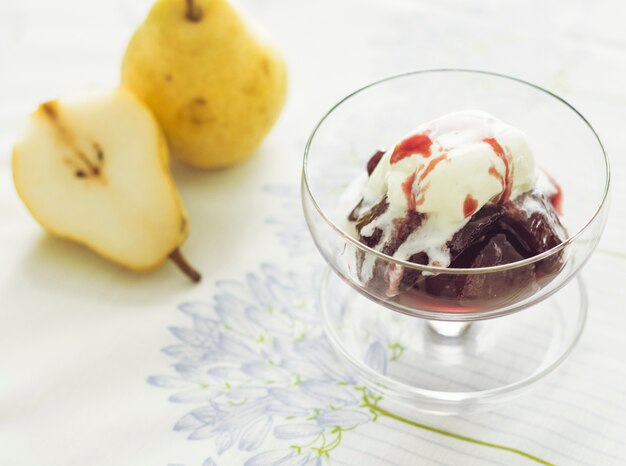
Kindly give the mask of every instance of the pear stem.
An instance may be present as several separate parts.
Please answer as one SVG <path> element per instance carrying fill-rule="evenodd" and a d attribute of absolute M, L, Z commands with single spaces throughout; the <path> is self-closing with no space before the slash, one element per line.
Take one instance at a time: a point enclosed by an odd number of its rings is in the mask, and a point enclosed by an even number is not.
<path fill-rule="evenodd" d="M 193 268 L 187 261 L 184 257 L 179 249 L 177 248 L 168 256 L 178 267 L 183 273 L 189 277 L 192 281 L 196 283 L 200 282 L 202 277 L 200 273 Z"/>
<path fill-rule="evenodd" d="M 186 0 L 186 11 L 185 16 L 189 21 L 193 22 L 197 22 L 201 20 L 203 15 L 202 14 L 202 10 L 196 4 L 195 6 L 194 0 Z"/>

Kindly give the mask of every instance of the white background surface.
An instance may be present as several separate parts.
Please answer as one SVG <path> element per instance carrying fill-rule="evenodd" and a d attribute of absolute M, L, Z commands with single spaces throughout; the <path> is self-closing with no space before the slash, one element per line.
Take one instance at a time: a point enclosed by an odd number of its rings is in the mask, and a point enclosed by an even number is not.
<path fill-rule="evenodd" d="M 601 248 L 585 269 L 591 300 L 590 324 L 576 353 L 557 379 L 541 392 L 495 413 L 455 419 L 424 418 L 431 424 L 526 450 L 560 464 L 626 464 L 626 361 L 624 300 L 626 204 L 626 130 L 626 38 L 624 5 L 619 1 L 470 1 L 244 0 L 241 6 L 267 30 L 288 60 L 291 83 L 289 100 L 280 121 L 253 160 L 227 171 L 202 173 L 174 164 L 174 174 L 192 221 L 192 232 L 183 250 L 205 274 L 204 284 L 193 288 L 169 265 L 148 276 L 133 275 L 101 260 L 81 248 L 44 236 L 16 197 L 10 178 L 10 144 L 23 118 L 40 101 L 77 92 L 113 86 L 118 82 L 120 60 L 128 38 L 147 10 L 149 2 L 55 0 L 51 2 L 1 0 L 0 17 L 0 465 L 111 465 L 200 464 L 213 450 L 212 442 L 188 440 L 171 429 L 186 410 L 166 402 L 167 393 L 146 384 L 146 377 L 167 371 L 170 362 L 159 350 L 172 341 L 166 328 L 182 321 L 175 308 L 182 300 L 210 299 L 215 279 L 241 277 L 262 261 L 297 266 L 275 242 L 265 220 L 279 211 L 271 197 L 259 195 L 263 186 L 279 183 L 297 187 L 303 146 L 311 128 L 327 108 L 345 94 L 377 78 L 414 69 L 453 67 L 484 69 L 509 74 L 534 82 L 566 98 L 591 121 L 605 144 L 613 163 L 613 209 Z M 344 440 L 333 459 L 339 464 L 532 464 L 523 458 L 419 431 L 385 420 L 367 425 Z M 217 464 L 240 464 L 224 457 Z"/>

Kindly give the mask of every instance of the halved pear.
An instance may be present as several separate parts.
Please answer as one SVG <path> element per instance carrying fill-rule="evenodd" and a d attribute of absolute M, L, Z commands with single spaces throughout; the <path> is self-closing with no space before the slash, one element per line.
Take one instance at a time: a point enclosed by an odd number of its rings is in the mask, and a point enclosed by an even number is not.
<path fill-rule="evenodd" d="M 188 220 L 168 168 L 168 149 L 156 120 L 146 106 L 130 93 L 121 88 L 109 92 L 77 99 L 57 100 L 42 104 L 31 116 L 22 136 L 15 144 L 13 155 L 13 179 L 19 195 L 37 221 L 52 234 L 84 244 L 104 257 L 133 270 L 143 271 L 156 268 L 170 256 L 191 279 L 198 281 L 201 277 L 184 259 L 178 249 L 188 235 Z"/>

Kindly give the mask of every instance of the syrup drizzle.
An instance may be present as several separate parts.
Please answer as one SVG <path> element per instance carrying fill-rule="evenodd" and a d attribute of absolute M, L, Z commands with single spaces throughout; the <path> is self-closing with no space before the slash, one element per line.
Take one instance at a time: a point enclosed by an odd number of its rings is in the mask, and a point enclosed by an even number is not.
<path fill-rule="evenodd" d="M 394 164 L 407 157 L 415 154 L 419 154 L 425 158 L 431 156 L 431 150 L 432 140 L 425 134 L 416 134 L 406 138 L 395 147 L 390 160 L 390 164 Z"/>
<path fill-rule="evenodd" d="M 495 138 L 487 138 L 482 140 L 491 146 L 496 155 L 501 159 L 505 167 L 505 173 L 504 178 L 497 171 L 494 166 L 490 167 L 489 174 L 497 177 L 502 185 L 502 192 L 496 202 L 506 202 L 510 198 L 512 186 L 512 173 L 510 165 L 510 159 Z M 497 172 L 497 176 L 493 174 Z"/>
<path fill-rule="evenodd" d="M 406 178 L 406 179 L 401 185 L 407 201 L 407 206 L 408 210 L 415 210 L 416 206 L 416 199 L 413 193 L 413 185 L 416 175 L 416 171 Z"/>
<path fill-rule="evenodd" d="M 496 178 L 501 184 L 504 190 L 505 183 L 505 179 L 501 174 L 496 168 L 495 165 L 492 164 L 488 170 L 488 174 Z"/>
<path fill-rule="evenodd" d="M 425 201 L 425 192 L 431 183 L 427 183 L 421 187 L 417 199 L 413 191 L 413 186 L 417 174 L 421 173 L 417 181 L 418 185 L 422 183 L 424 180 L 434 169 L 441 161 L 449 159 L 445 153 L 431 160 L 428 164 L 425 169 L 423 163 L 418 169 L 418 170 L 406 178 L 402 184 L 402 188 L 407 200 L 407 208 L 410 210 L 415 210 L 417 206 L 422 205 Z"/>
<path fill-rule="evenodd" d="M 425 201 L 425 194 L 430 185 L 430 181 L 423 186 L 421 188 L 416 200 L 416 206 L 421 206 Z"/>
<path fill-rule="evenodd" d="M 464 217 L 466 218 L 472 215 L 476 212 L 478 205 L 478 201 L 469 194 L 465 197 L 463 208 L 464 213 Z"/>
<path fill-rule="evenodd" d="M 449 159 L 446 153 L 443 154 L 431 160 L 424 170 L 420 175 L 419 180 L 418 178 L 418 183 L 421 183 L 434 169 L 441 161 Z"/>

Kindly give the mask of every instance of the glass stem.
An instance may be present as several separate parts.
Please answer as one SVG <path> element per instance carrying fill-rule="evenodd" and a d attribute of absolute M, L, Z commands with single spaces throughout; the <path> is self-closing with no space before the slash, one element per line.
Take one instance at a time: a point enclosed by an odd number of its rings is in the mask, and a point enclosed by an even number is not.
<path fill-rule="evenodd" d="M 431 331 L 440 336 L 452 338 L 458 337 L 462 335 L 467 331 L 471 324 L 471 322 L 447 322 L 430 320 L 426 320 L 427 325 Z"/>

